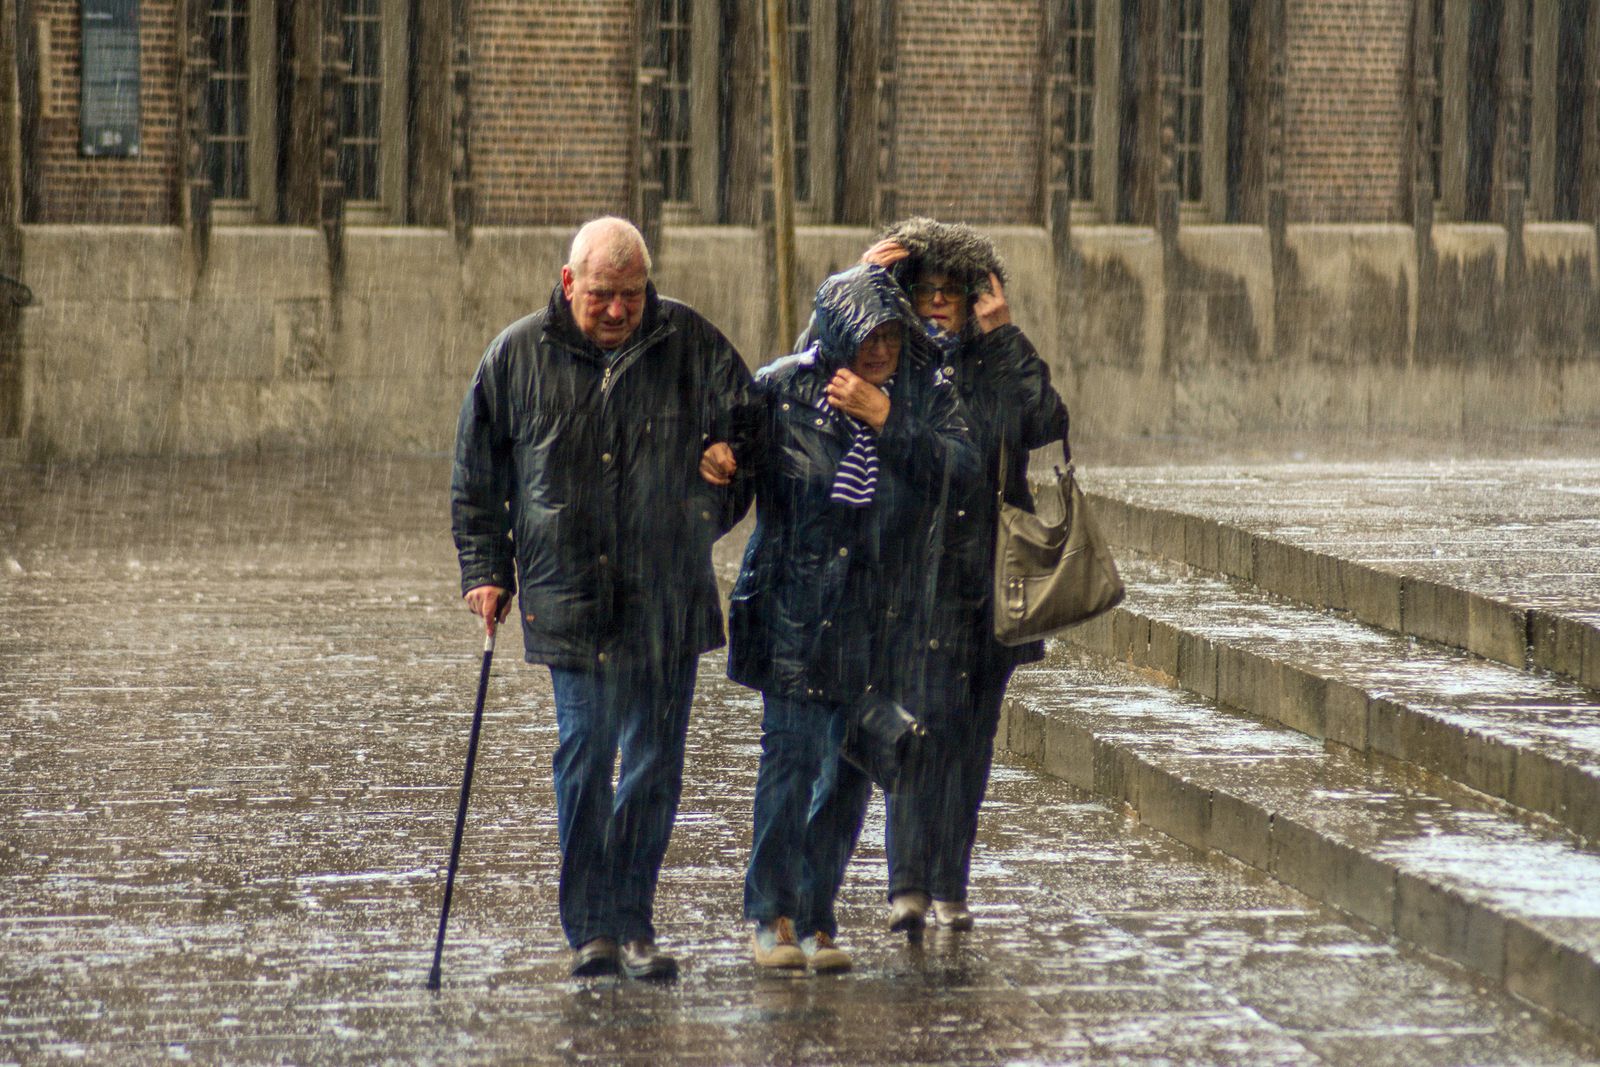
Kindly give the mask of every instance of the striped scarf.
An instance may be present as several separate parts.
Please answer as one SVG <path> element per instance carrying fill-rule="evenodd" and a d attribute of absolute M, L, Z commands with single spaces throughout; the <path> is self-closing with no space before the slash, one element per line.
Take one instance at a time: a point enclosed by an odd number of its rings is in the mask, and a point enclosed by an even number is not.
<path fill-rule="evenodd" d="M 851 446 L 841 460 L 833 484 L 830 496 L 831 501 L 851 507 L 866 507 L 872 502 L 878 480 L 879 462 L 876 447 L 876 434 L 869 425 L 843 412 L 838 412 L 850 423 L 853 433 Z M 825 396 L 818 403 L 824 411 L 833 411 Z M 892 377 L 879 388 L 888 393 L 893 383 Z"/>

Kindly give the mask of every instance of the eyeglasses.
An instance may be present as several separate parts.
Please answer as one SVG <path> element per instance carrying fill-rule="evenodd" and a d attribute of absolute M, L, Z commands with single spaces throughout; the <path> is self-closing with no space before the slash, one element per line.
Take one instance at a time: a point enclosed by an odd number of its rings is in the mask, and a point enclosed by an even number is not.
<path fill-rule="evenodd" d="M 942 286 L 937 286 L 927 283 L 916 283 L 910 286 L 910 291 L 913 297 L 918 300 L 931 300 L 941 294 L 948 300 L 953 302 L 968 297 L 971 292 L 969 287 L 952 283 L 948 283 Z"/>

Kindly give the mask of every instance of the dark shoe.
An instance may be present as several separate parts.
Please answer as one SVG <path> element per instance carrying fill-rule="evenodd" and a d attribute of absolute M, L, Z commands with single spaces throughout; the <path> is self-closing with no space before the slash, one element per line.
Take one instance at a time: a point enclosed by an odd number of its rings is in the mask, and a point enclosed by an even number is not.
<path fill-rule="evenodd" d="M 807 959 L 796 938 L 792 921 L 784 916 L 770 922 L 757 922 L 753 936 L 753 960 L 761 968 L 784 970 L 805 970 Z"/>
<path fill-rule="evenodd" d="M 589 977 L 615 975 L 618 971 L 618 947 L 614 939 L 607 937 L 597 937 L 585 943 L 574 951 L 571 973 L 572 977 Z"/>
<path fill-rule="evenodd" d="M 891 914 L 888 929 L 892 932 L 905 931 L 909 940 L 917 940 L 921 938 L 926 922 L 926 914 L 930 901 L 926 893 L 919 891 L 910 891 L 897 894 L 891 899 Z"/>
<path fill-rule="evenodd" d="M 624 942 L 621 948 L 621 968 L 628 977 L 641 980 L 671 980 L 677 977 L 678 970 L 675 958 L 660 951 L 652 940 L 639 939 Z"/>
<path fill-rule="evenodd" d="M 973 916 L 964 901 L 953 901 L 933 900 L 933 907 L 936 919 L 939 924 L 953 931 L 967 931 L 972 929 L 974 924 Z"/>
<path fill-rule="evenodd" d="M 800 944 L 808 959 L 811 969 L 819 973 L 837 973 L 850 970 L 852 963 L 848 954 L 837 947 L 830 935 L 822 931 L 818 931 L 813 934 L 801 939 Z"/>

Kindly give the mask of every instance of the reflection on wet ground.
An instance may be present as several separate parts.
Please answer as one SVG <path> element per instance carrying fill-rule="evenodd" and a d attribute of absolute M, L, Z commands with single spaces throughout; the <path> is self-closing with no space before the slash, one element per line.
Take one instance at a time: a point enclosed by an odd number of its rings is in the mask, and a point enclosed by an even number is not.
<path fill-rule="evenodd" d="M 547 675 L 503 652 L 496 665 L 441 994 L 424 991 L 481 644 L 459 601 L 445 506 L 443 459 L 290 459 L 126 463 L 71 470 L 0 469 L 0 1061 L 198 1062 L 1173 1063 L 1590 1062 L 1595 1048 L 1460 970 L 1419 958 L 1237 865 L 1203 857 L 1056 782 L 1022 770 L 998 768 L 972 881 L 977 930 L 912 946 L 883 932 L 881 810 L 877 803 L 842 902 L 843 942 L 858 959 L 851 975 L 787 980 L 759 977 L 747 961 L 739 894 L 757 752 L 758 698 L 723 679 L 720 654 L 703 661 L 682 815 L 660 888 L 658 925 L 685 968 L 676 986 L 570 981 L 555 915 L 555 828 L 548 768 L 555 735 Z M 724 575 L 737 559 L 737 534 L 718 548 Z"/>

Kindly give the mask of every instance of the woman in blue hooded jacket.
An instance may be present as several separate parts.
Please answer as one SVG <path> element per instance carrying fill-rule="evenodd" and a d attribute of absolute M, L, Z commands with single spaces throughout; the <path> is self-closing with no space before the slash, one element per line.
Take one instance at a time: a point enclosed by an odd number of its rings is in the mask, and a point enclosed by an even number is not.
<path fill-rule="evenodd" d="M 754 831 L 744 893 L 744 916 L 755 923 L 753 958 L 763 967 L 841 970 L 850 958 L 835 946 L 834 897 L 860 830 L 871 788 L 866 776 L 837 758 L 847 707 L 871 685 L 898 688 L 884 642 L 925 604 L 927 571 L 940 547 L 935 533 L 944 489 L 976 477 L 977 456 L 952 386 L 942 375 L 930 341 L 904 292 L 881 267 L 861 266 L 827 279 L 816 293 L 815 344 L 762 369 L 753 386 L 764 408 L 762 446 L 745 464 L 756 490 L 757 519 L 731 599 L 729 677 L 763 693 L 762 751 L 754 804 Z"/>

